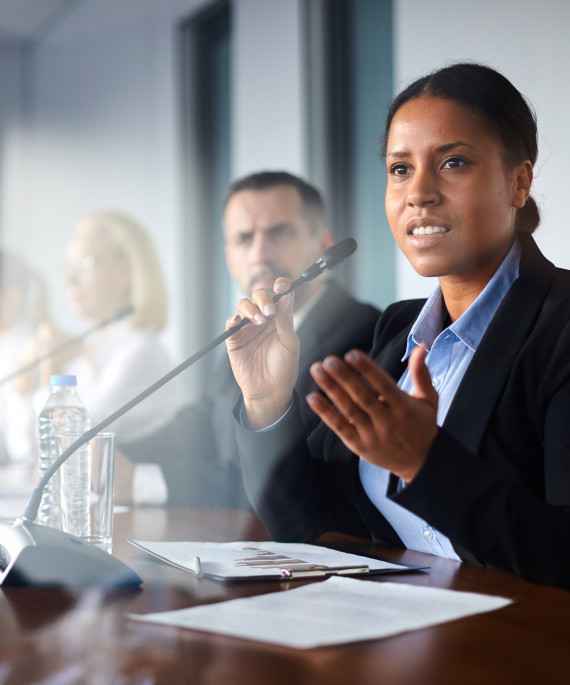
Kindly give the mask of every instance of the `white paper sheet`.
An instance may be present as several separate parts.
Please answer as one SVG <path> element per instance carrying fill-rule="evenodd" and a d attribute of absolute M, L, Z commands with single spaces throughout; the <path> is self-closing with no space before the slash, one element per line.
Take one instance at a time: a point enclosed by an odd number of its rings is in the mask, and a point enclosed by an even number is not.
<path fill-rule="evenodd" d="M 174 611 L 144 615 L 129 615 L 132 619 L 217 633 L 297 648 L 307 648 L 380 638 L 500 608 L 510 604 L 511 600 L 500 597 L 385 582 L 372 582 L 342 577 L 332 577 L 326 580 L 286 591 Z"/>
<path fill-rule="evenodd" d="M 175 542 L 130 540 L 131 543 L 149 552 L 164 561 L 185 570 L 195 572 L 195 559 L 199 557 L 203 574 L 220 579 L 231 579 L 279 576 L 280 570 L 285 568 L 301 570 L 308 569 L 313 565 L 338 568 L 344 567 L 367 566 L 370 571 L 395 572 L 409 570 L 406 566 L 386 561 L 338 551 L 316 545 L 297 543 L 256 542 L 246 541 L 226 543 L 181 541 Z"/>

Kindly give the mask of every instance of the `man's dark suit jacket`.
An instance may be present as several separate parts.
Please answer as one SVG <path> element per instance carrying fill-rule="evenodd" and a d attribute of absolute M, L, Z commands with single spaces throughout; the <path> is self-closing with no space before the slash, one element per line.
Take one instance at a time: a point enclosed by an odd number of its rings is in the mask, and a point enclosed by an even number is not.
<path fill-rule="evenodd" d="M 570 588 L 570 272 L 556 268 L 542 256 L 531 236 L 523 235 L 520 274 L 505 297 L 485 333 L 420 472 L 406 488 L 397 493 L 393 476 L 388 495 L 447 536 L 462 559 L 512 572 L 531 581 Z M 310 541 L 328 530 L 342 530 L 401 545 L 398 536 L 365 494 L 359 478 L 359 461 L 322 422 L 308 439 L 299 422 L 297 408 L 268 433 L 252 433 L 237 423 L 237 436 L 244 478 L 251 502 L 274 540 Z M 424 301 L 406 301 L 390 306 L 379 320 L 371 356 L 397 380 L 401 375 L 407 335 Z"/>
<path fill-rule="evenodd" d="M 232 410 L 240 393 L 226 355 L 200 402 L 195 405 L 184 407 L 170 423 L 154 434 L 138 441 L 118 446 L 131 460 L 140 463 L 160 463 L 168 488 L 168 505 L 202 508 L 223 507 L 250 509 L 243 486 L 236 444 Z M 299 378 L 296 388 L 302 398 L 316 387 L 309 374 L 310 364 L 330 354 L 342 354 L 353 348 L 369 349 L 372 343 L 374 327 L 380 315 L 376 308 L 356 301 L 331 280 L 323 295 L 308 313 L 298 330 L 301 346 Z M 318 425 L 318 418 L 303 400 L 300 413 L 309 430 Z"/>

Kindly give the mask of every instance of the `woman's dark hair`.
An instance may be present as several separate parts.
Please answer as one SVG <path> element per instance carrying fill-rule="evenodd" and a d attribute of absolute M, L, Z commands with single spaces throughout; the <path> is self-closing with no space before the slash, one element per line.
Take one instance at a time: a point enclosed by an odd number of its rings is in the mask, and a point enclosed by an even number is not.
<path fill-rule="evenodd" d="M 393 118 L 398 110 L 409 101 L 424 95 L 451 99 L 477 111 L 498 134 L 502 142 L 507 156 L 505 161 L 511 167 L 527 159 L 534 165 L 538 154 L 536 115 L 531 105 L 507 78 L 492 68 L 476 63 L 465 62 L 453 64 L 435 71 L 415 81 L 396 96 L 391 105 L 387 116 L 382 151 L 385 156 L 388 134 Z M 529 196 L 523 208 L 517 211 L 515 226 L 516 230 L 531 233 L 535 230 L 540 221 L 539 210 L 533 198 Z"/>

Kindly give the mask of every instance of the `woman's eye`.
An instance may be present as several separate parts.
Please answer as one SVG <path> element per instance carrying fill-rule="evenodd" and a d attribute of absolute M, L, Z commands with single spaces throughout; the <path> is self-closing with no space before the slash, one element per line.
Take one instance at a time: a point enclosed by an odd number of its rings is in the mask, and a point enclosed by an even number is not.
<path fill-rule="evenodd" d="M 456 157 L 452 157 L 445 161 L 442 168 L 446 169 L 457 168 L 467 165 L 466 161 L 460 158 Z"/>
<path fill-rule="evenodd" d="M 389 173 L 396 176 L 402 176 L 408 173 L 408 171 L 409 171 L 407 166 L 402 164 L 396 164 L 392 166 L 391 166 L 389 170 Z"/>

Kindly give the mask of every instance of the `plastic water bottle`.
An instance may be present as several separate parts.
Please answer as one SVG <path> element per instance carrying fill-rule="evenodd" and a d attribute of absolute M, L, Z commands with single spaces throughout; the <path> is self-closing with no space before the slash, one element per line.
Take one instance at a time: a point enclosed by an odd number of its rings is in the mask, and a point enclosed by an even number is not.
<path fill-rule="evenodd" d="M 62 529 L 77 536 L 85 536 L 89 534 L 89 498 L 90 494 L 88 450 L 85 446 L 76 451 L 46 485 L 38 514 L 38 523 Z M 90 428 L 90 418 L 87 410 L 77 393 L 77 381 L 75 375 L 51 375 L 51 393 L 39 416 L 39 473 L 41 478 L 58 456 L 60 452 L 56 436 L 64 434 L 81 434 Z"/>

